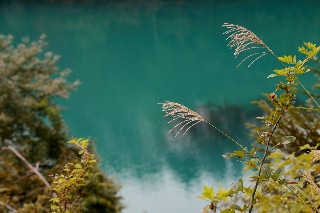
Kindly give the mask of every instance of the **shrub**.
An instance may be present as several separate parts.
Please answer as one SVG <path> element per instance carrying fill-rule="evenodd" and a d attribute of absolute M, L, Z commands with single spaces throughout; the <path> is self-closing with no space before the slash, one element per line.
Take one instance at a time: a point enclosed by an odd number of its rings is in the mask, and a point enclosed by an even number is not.
<path fill-rule="evenodd" d="M 13 46 L 13 37 L 0 35 L 0 42 L 0 144 L 1 148 L 0 152 L 0 211 L 39 212 L 50 212 L 49 200 L 52 195 L 48 181 L 51 182 L 50 175 L 60 174 L 65 165 L 80 157 L 76 148 L 65 143 L 67 139 L 67 130 L 60 113 L 61 109 L 55 102 L 56 98 L 67 98 L 70 91 L 79 85 L 79 81 L 70 82 L 66 79 L 70 72 L 68 69 L 60 70 L 56 65 L 59 57 L 50 52 L 43 53 L 46 44 L 44 35 L 37 41 L 31 42 L 27 39 L 23 39 L 22 43 Z M 120 198 L 117 194 L 119 187 L 111 179 L 104 175 L 95 164 L 85 177 L 85 187 L 80 188 L 75 194 L 82 198 L 83 204 L 78 204 L 84 211 L 89 206 L 99 205 L 104 207 L 104 212 L 119 212 L 123 207 L 120 202 Z M 29 171 L 27 166 L 29 162 Z"/>

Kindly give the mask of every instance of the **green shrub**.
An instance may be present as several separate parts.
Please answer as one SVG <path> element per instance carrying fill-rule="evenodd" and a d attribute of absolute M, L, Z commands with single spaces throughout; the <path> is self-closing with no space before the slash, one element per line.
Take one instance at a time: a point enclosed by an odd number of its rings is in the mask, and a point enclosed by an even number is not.
<path fill-rule="evenodd" d="M 56 98 L 67 98 L 70 91 L 79 85 L 79 81 L 72 82 L 66 81 L 70 71 L 66 69 L 60 70 L 56 65 L 59 57 L 50 52 L 43 53 L 46 43 L 42 35 L 38 41 L 30 42 L 26 38 L 18 45 L 13 45 L 13 37 L 0 35 L 0 42 L 0 148 L 0 194 L 0 211 L 37 212 L 50 212 L 50 205 L 49 200 L 53 195 L 47 183 L 53 181 L 50 175 L 61 174 L 66 165 L 81 157 L 76 147 L 66 143 L 67 139 L 67 130 L 60 113 L 61 109 L 55 102 Z M 87 211 L 88 207 L 92 208 L 96 205 L 103 209 L 99 212 L 119 212 L 123 207 L 120 201 L 121 197 L 117 194 L 119 187 L 114 181 L 105 175 L 95 164 L 85 175 L 84 186 L 77 189 L 73 195 L 81 198 L 74 205 L 78 205 L 80 210 Z"/>

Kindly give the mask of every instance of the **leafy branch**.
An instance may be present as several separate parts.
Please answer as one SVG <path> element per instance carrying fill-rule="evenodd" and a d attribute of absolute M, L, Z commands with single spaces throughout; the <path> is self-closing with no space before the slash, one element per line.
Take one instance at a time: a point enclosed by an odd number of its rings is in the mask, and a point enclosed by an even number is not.
<path fill-rule="evenodd" d="M 260 162 L 261 162 L 258 171 L 258 177 L 260 177 L 265 160 L 268 154 L 268 152 L 272 136 L 278 125 L 282 117 L 282 114 L 278 119 L 274 125 L 272 129 L 268 140 L 266 146 L 264 154 Z M 255 198 L 256 191 L 258 187 L 260 179 L 258 178 L 256 181 L 253 192 L 251 198 L 250 206 L 249 208 L 249 212 L 252 212 L 253 207 Z"/>
<path fill-rule="evenodd" d="M 75 193 L 80 187 L 85 185 L 85 177 L 90 169 L 94 167 L 97 163 L 93 154 L 88 151 L 88 147 L 90 140 L 81 138 L 77 139 L 73 138 L 67 142 L 74 145 L 80 149 L 79 155 L 81 155 L 81 159 L 74 163 L 67 163 L 64 168 L 62 174 L 57 174 L 53 176 L 53 181 L 51 186 L 51 190 L 57 195 L 50 199 L 52 212 L 56 213 L 69 212 L 68 203 L 80 201 L 75 197 Z"/>

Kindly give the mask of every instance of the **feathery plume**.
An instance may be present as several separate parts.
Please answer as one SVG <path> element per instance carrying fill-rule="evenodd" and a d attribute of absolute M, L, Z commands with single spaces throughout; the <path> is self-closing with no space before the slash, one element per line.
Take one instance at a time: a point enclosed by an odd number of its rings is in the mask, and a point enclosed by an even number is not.
<path fill-rule="evenodd" d="M 215 129 L 228 138 L 244 150 L 245 150 L 245 147 L 244 147 L 235 140 L 214 125 L 210 123 L 202 117 L 202 116 L 183 105 L 178 103 L 168 101 L 164 101 L 164 102 L 158 104 L 162 104 L 162 109 L 165 113 L 164 117 L 172 117 L 172 119 L 167 123 L 171 123 L 177 120 L 178 122 L 174 127 L 170 129 L 168 133 L 169 133 L 174 129 L 179 128 L 176 134 L 175 133 L 175 138 L 181 131 L 185 131 L 181 135 L 184 136 L 189 129 L 198 124 L 201 122 L 205 122 L 206 123 Z"/>
<path fill-rule="evenodd" d="M 169 133 L 174 129 L 179 128 L 179 129 L 176 134 L 175 137 L 182 131 L 184 131 L 182 135 L 183 136 L 185 135 L 188 130 L 199 123 L 203 121 L 205 121 L 204 118 L 197 113 L 193 111 L 185 106 L 178 103 L 167 101 L 158 104 L 162 104 L 162 111 L 166 112 L 164 117 L 172 117 L 172 119 L 167 123 L 171 123 L 174 121 L 178 120 L 178 122 L 174 127 L 170 129 L 168 133 Z"/>
<path fill-rule="evenodd" d="M 311 165 L 313 165 L 320 162 L 320 150 L 314 150 L 310 152 L 312 153 L 310 154 L 314 155 L 312 156 L 312 160 Z"/>
<path fill-rule="evenodd" d="M 252 53 L 246 57 L 239 63 L 237 67 L 241 64 L 246 60 L 254 56 L 254 60 L 247 66 L 249 67 L 257 60 L 262 57 L 269 53 L 270 53 L 276 57 L 276 56 L 270 48 L 257 36 L 251 31 L 242 26 L 226 23 L 225 22 L 222 26 L 227 28 L 227 30 L 222 34 L 231 34 L 225 39 L 230 41 L 227 46 L 231 48 L 235 48 L 234 54 L 235 58 L 241 53 L 247 51 L 254 49 L 261 48 L 267 49 L 267 51 L 258 52 Z"/>
<path fill-rule="evenodd" d="M 301 171 L 301 174 L 304 179 L 311 185 L 311 188 L 319 193 L 320 193 L 320 190 L 318 186 L 314 181 L 313 177 L 308 173 L 305 171 Z"/>

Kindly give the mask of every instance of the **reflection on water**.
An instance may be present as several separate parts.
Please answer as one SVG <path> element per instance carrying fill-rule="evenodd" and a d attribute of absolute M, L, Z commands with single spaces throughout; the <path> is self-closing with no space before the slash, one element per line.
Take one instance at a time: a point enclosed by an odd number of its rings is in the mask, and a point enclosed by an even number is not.
<path fill-rule="evenodd" d="M 136 137 L 140 138 L 132 143 L 124 143 L 123 146 L 113 143 L 112 151 L 104 156 L 106 170 L 116 173 L 125 173 L 130 171 L 130 177 L 142 178 L 146 175 L 161 173 L 164 168 L 168 169 L 183 183 L 187 184 L 197 180 L 202 172 L 210 173 L 217 179 L 223 178 L 223 172 L 226 167 L 222 155 L 231 150 L 238 149 L 234 142 L 228 139 L 219 132 L 204 123 L 200 123 L 192 128 L 182 137 L 180 135 L 174 137 L 175 133 L 167 134 L 168 130 L 175 124 L 167 124 L 165 118 L 158 121 L 164 125 L 161 130 L 158 126 L 153 126 L 149 120 L 143 120 L 141 116 L 139 122 L 134 122 L 135 127 L 129 128 L 137 130 Z M 251 141 L 247 139 L 247 131 L 244 126 L 244 122 L 252 120 L 260 114 L 235 106 L 220 106 L 214 109 L 204 105 L 199 107 L 199 111 L 203 116 L 223 129 L 229 135 L 245 145 L 249 145 Z M 237 167 L 234 171 L 241 172 L 241 167 Z"/>
<path fill-rule="evenodd" d="M 166 100 L 178 102 L 198 112 L 204 117 L 239 141 L 248 144 L 247 133 L 242 125 L 244 121 L 258 115 L 249 109 L 249 101 L 260 96 L 262 92 L 270 92 L 274 90 L 274 79 L 265 79 L 278 65 L 271 56 L 264 57 L 250 67 L 243 66 L 235 68 L 242 59 L 234 59 L 232 51 L 227 48 L 221 25 L 225 22 L 243 25 L 254 32 L 265 41 L 276 54 L 295 54 L 297 48 L 304 40 L 320 44 L 319 30 L 320 15 L 318 1 L 289 1 L 254 1 L 250 0 L 238 1 L 142 1 L 89 1 L 85 3 L 76 3 L 69 1 L 65 4 L 47 4 L 34 0 L 30 4 L 17 1 L 2 1 L 0 5 L 0 25 L 2 33 L 11 33 L 18 39 L 27 35 L 36 40 L 43 32 L 48 35 L 49 49 L 61 55 L 60 67 L 70 67 L 73 71 L 72 78 L 81 80 L 82 84 L 69 100 L 60 103 L 68 108 L 63 114 L 73 136 L 80 137 L 90 137 L 95 140 L 97 149 L 102 159 L 101 165 L 108 173 L 116 175 L 123 184 L 122 192 L 128 205 L 126 212 L 141 212 L 145 211 L 154 213 L 167 212 L 197 212 L 205 204 L 196 198 L 203 184 L 216 186 L 222 180 L 224 185 L 236 180 L 236 174 L 241 172 L 240 161 L 226 161 L 220 156 L 237 147 L 233 143 L 205 125 L 199 125 L 182 138 L 167 134 L 170 127 L 164 118 L 158 103 Z M 216 110 L 212 111 L 212 106 L 207 103 L 212 103 Z"/>
<path fill-rule="evenodd" d="M 156 212 L 198 212 L 203 209 L 204 206 L 209 204 L 207 202 L 199 199 L 196 196 L 201 194 L 203 185 L 208 185 L 217 189 L 221 186 L 227 187 L 228 186 L 235 181 L 234 177 L 240 175 L 235 173 L 233 164 L 228 161 L 225 168 L 219 178 L 212 177 L 212 175 L 205 172 L 199 173 L 197 178 L 187 184 L 186 184 L 175 176 L 173 172 L 166 168 L 163 169 L 160 173 L 153 175 L 149 175 L 142 178 L 132 178 L 131 174 L 127 174 L 124 178 L 122 178 L 124 186 L 122 193 L 125 198 L 125 204 L 127 207 L 124 212 L 142 212 L 140 213 L 149 212 L 149 213 Z"/>

